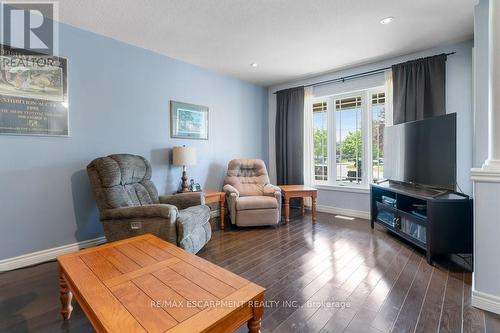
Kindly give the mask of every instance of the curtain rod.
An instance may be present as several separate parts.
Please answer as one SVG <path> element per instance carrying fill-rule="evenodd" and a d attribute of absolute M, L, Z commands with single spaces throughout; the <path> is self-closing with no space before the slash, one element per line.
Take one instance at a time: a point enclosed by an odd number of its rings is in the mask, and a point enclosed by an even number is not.
<path fill-rule="evenodd" d="M 313 87 L 325 85 L 338 82 L 344 82 L 347 80 L 359 78 L 374 75 L 382 72 L 392 68 L 392 66 L 388 66 L 388 67 L 381 68 L 356 74 L 354 74 L 343 77 L 332 79 L 321 81 L 314 83 L 304 85 L 304 87 Z M 455 54 L 457 52 L 453 51 L 455 52 L 445 53 L 446 57 L 447 56 Z M 288 89 L 292 89 L 297 87 L 293 87 L 291 88 L 286 88 Z M 276 95 L 277 92 L 272 93 Z"/>

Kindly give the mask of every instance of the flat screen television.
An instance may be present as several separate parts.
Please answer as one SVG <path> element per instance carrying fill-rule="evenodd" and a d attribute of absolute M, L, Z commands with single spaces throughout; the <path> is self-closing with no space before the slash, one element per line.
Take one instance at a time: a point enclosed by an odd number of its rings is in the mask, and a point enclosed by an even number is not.
<path fill-rule="evenodd" d="M 456 189 L 456 114 L 454 113 L 418 121 L 409 122 L 397 125 L 386 127 L 384 131 L 384 178 L 391 180 L 452 190 Z"/>

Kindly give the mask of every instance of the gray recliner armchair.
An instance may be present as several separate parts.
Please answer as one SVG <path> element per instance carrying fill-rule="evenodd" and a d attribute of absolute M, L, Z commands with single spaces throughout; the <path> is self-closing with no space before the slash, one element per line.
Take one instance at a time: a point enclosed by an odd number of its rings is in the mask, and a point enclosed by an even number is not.
<path fill-rule="evenodd" d="M 151 233 L 180 247 L 192 253 L 198 252 L 211 238 L 211 227 L 209 223 L 210 209 L 204 205 L 204 196 L 200 193 L 190 193 L 165 196 L 159 196 L 156 188 L 151 179 L 152 171 L 150 163 L 141 156 L 125 154 L 119 154 L 95 159 L 87 166 L 87 170 L 100 214 L 100 218 L 107 241 L 113 241 L 147 233 Z"/>
<path fill-rule="evenodd" d="M 256 159 L 234 159 L 229 162 L 224 188 L 232 223 L 238 226 L 249 226 L 276 225 L 279 223 L 281 214 L 281 192 L 280 188 L 271 184 L 269 178 L 265 164 L 262 160 Z"/>

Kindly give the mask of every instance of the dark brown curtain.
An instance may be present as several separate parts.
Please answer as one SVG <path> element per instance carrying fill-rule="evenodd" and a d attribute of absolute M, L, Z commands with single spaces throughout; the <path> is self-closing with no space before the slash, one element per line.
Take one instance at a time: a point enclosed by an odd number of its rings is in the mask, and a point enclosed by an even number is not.
<path fill-rule="evenodd" d="M 398 124 L 410 121 L 419 120 L 446 114 L 446 110 L 445 101 L 446 55 L 442 54 L 434 56 L 398 64 L 392 66 L 393 84 L 393 102 L 394 124 Z"/>
<path fill-rule="evenodd" d="M 304 180 L 303 175 L 303 163 L 304 149 L 303 144 L 304 122 L 304 87 L 298 87 L 289 89 L 283 90 L 277 92 L 277 105 L 275 135 L 276 153 L 277 182 L 279 185 L 296 184 L 303 184 Z"/>

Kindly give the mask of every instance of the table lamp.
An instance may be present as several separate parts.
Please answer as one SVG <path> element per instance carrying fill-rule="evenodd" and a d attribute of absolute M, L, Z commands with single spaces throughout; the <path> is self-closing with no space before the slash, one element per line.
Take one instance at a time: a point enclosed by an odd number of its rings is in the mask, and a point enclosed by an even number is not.
<path fill-rule="evenodd" d="M 196 159 L 196 148 L 188 147 L 184 146 L 177 146 L 173 148 L 173 165 L 183 166 L 182 178 L 181 176 L 182 184 L 182 188 L 180 192 L 189 192 L 187 180 L 188 180 L 186 170 L 186 165 L 196 165 L 197 160 Z"/>

